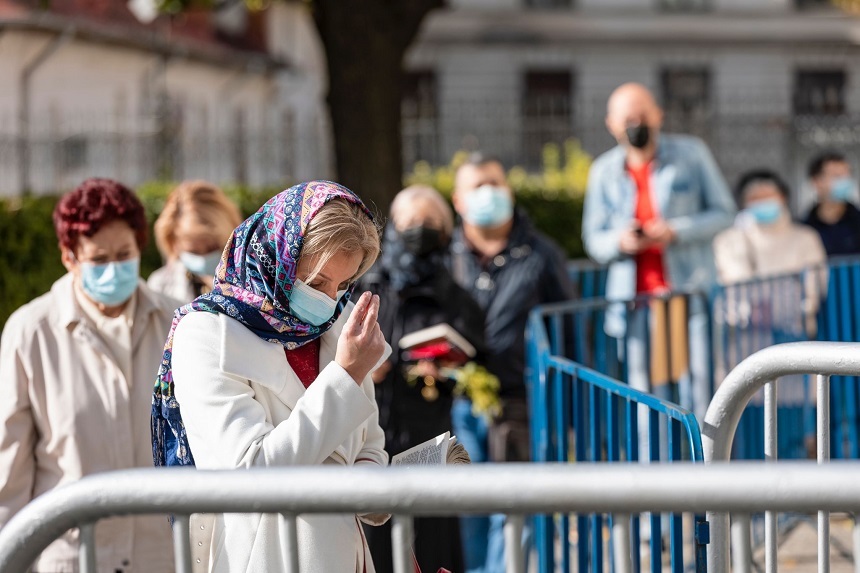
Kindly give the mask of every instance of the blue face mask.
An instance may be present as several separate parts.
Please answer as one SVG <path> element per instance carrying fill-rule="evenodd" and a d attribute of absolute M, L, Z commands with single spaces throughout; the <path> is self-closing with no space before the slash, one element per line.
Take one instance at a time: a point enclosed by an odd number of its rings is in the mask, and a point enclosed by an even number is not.
<path fill-rule="evenodd" d="M 81 285 L 84 292 L 89 298 L 98 303 L 108 306 L 118 306 L 130 299 L 138 286 L 140 258 L 134 258 L 124 261 L 98 264 L 83 262 L 79 264 L 81 275 Z"/>
<path fill-rule="evenodd" d="M 489 185 L 484 185 L 467 194 L 465 200 L 466 212 L 463 217 L 467 222 L 478 227 L 491 228 L 496 227 L 508 222 L 512 218 L 514 209 L 511 195 L 506 189 Z"/>
<path fill-rule="evenodd" d="M 829 195 L 831 200 L 839 202 L 849 202 L 854 197 L 855 181 L 849 177 L 843 177 L 832 181 Z"/>
<path fill-rule="evenodd" d="M 200 255 L 188 252 L 180 252 L 179 258 L 184 267 L 190 272 L 196 275 L 214 276 L 217 266 L 220 262 L 222 253 L 221 251 L 213 251 L 205 255 Z"/>
<path fill-rule="evenodd" d="M 290 293 L 290 311 L 293 316 L 310 325 L 319 326 L 329 321 L 334 314 L 338 302 L 345 294 L 346 290 L 337 291 L 337 299 L 332 299 L 325 294 L 309 286 L 297 278 Z"/>
<path fill-rule="evenodd" d="M 752 216 L 756 223 L 763 225 L 769 225 L 775 223 L 782 216 L 784 209 L 783 203 L 775 198 L 770 200 L 760 201 L 746 208 L 746 211 Z"/>

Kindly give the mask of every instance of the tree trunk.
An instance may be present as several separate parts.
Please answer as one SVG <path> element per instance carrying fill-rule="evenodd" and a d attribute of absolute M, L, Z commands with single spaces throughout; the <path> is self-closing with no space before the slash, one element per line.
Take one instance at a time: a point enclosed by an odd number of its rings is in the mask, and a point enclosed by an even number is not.
<path fill-rule="evenodd" d="M 392 198 L 402 187 L 401 130 L 400 107 L 403 78 L 402 58 L 416 35 L 424 16 L 434 8 L 441 6 L 443 0 L 315 0 L 315 18 L 326 53 L 329 73 L 329 103 L 333 129 L 338 181 L 355 191 L 381 214 L 386 215 Z"/>

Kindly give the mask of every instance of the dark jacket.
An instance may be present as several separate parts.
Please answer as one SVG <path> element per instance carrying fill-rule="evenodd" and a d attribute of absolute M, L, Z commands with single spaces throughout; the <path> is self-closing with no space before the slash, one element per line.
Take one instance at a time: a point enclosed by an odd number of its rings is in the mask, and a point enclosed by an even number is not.
<path fill-rule="evenodd" d="M 362 281 L 362 287 L 380 296 L 379 324 L 386 339 L 394 350 L 391 357 L 392 369 L 383 381 L 376 385 L 376 398 L 380 413 L 380 424 L 386 435 L 386 449 L 391 456 L 451 429 L 450 414 L 452 400 L 453 380 L 438 384 L 439 396 L 430 402 L 421 395 L 422 384 L 409 385 L 403 368 L 410 366 L 402 360 L 398 344 L 404 335 L 442 323 L 447 323 L 465 337 L 478 351 L 477 361 L 482 362 L 484 351 L 484 313 L 468 293 L 454 282 L 448 270 L 442 266 L 431 281 L 399 291 L 393 287 L 384 268 L 374 267 Z"/>
<path fill-rule="evenodd" d="M 525 330 L 529 312 L 538 305 L 572 299 L 574 290 L 566 271 L 566 258 L 560 248 L 550 239 L 535 229 L 525 214 L 517 210 L 508 244 L 500 254 L 487 261 L 467 244 L 461 226 L 455 230 L 451 246 L 452 273 L 457 283 L 467 290 L 486 313 L 485 340 L 487 351 L 486 365 L 500 379 L 501 396 L 505 398 L 525 398 L 524 368 L 525 364 Z"/>
<path fill-rule="evenodd" d="M 405 362 L 399 349 L 399 341 L 405 334 L 446 322 L 465 337 L 477 350 L 476 361 L 481 362 L 484 352 L 484 313 L 467 292 L 456 284 L 443 264 L 418 285 L 398 289 L 393 286 L 391 277 L 382 264 L 377 264 L 363 279 L 359 290 L 368 290 L 380 296 L 380 310 L 378 320 L 383 334 L 394 350 L 390 360 L 393 366 L 387 376 L 375 388 L 381 426 L 386 434 L 386 450 L 393 455 L 450 430 L 453 381 L 436 381 L 434 399 L 428 401 L 421 393 L 423 381 L 410 385 L 406 380 L 405 369 L 410 364 Z M 457 517 L 419 517 L 414 522 L 416 538 L 413 554 L 423 571 L 437 571 L 441 566 L 455 571 L 463 571 L 459 522 Z M 379 527 L 364 527 L 377 573 L 393 572 L 390 523 Z"/>
<path fill-rule="evenodd" d="M 815 229 L 819 234 L 828 256 L 834 256 L 856 254 L 860 253 L 860 210 L 852 203 L 846 203 L 846 209 L 842 218 L 837 222 L 833 224 L 826 223 L 819 218 L 818 211 L 819 205 L 814 206 L 804 222 Z"/>

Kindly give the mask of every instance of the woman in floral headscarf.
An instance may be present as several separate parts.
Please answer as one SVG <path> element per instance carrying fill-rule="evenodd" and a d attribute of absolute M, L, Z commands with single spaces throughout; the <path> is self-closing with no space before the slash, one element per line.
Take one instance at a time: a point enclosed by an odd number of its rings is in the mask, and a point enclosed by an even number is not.
<path fill-rule="evenodd" d="M 153 399 L 153 453 L 156 465 L 195 465 L 203 470 L 300 465 L 387 465 L 370 373 L 391 353 L 377 323 L 379 298 L 366 293 L 354 304 L 349 302 L 355 281 L 373 264 L 379 253 L 379 235 L 370 213 L 355 194 L 336 183 L 318 181 L 300 184 L 277 195 L 235 230 L 218 267 L 212 291 L 177 311 L 166 347 Z M 195 567 L 212 572 L 284 570 L 280 517 L 273 514 L 223 514 L 192 527 Z M 299 518 L 300 570 L 310 572 L 374 572 L 357 517 L 325 515 Z"/>

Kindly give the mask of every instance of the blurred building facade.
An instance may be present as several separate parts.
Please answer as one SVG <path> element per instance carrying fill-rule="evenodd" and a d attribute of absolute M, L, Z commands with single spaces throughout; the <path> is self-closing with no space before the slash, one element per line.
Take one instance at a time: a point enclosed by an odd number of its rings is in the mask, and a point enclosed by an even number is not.
<path fill-rule="evenodd" d="M 696 134 L 707 140 L 731 182 L 747 168 L 767 166 L 782 172 L 799 188 L 807 160 L 823 148 L 839 148 L 856 158 L 860 143 L 860 21 L 836 9 L 828 0 L 451 0 L 449 9 L 431 15 L 407 60 L 408 74 L 403 105 L 405 168 L 422 159 L 445 165 L 457 150 L 479 147 L 498 154 L 506 163 L 539 167 L 544 144 L 576 138 L 589 153 L 598 154 L 613 145 L 604 127 L 605 101 L 615 86 L 634 80 L 650 87 L 666 109 L 666 130 Z M 810 199 L 808 191 L 797 198 L 795 208 L 802 209 Z"/>
<path fill-rule="evenodd" d="M 330 174 L 329 129 L 324 97 L 326 82 L 324 57 L 307 10 L 302 4 L 278 3 L 264 13 L 249 13 L 240 2 L 226 11 L 194 10 L 177 17 L 161 16 L 146 24 L 138 20 L 123 0 L 0 0 L 0 157 L 0 196 L 27 191 L 52 194 L 72 187 L 85 177 L 95 175 L 115 177 L 132 185 L 155 179 L 204 178 L 226 184 L 279 185 L 302 179 Z"/>

